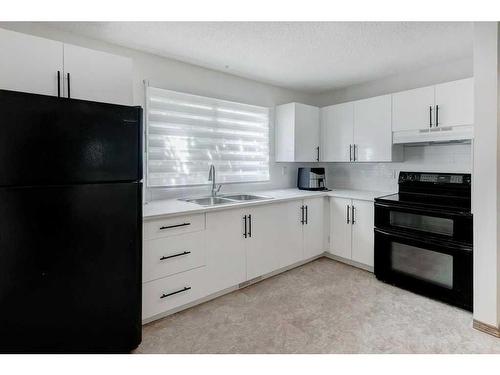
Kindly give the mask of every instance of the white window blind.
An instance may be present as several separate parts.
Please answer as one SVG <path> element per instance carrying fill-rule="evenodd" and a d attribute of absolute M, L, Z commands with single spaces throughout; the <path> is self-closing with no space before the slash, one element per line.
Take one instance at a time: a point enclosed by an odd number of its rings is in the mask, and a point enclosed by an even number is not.
<path fill-rule="evenodd" d="M 269 108 L 261 107 L 198 96 L 151 87 L 146 87 L 147 113 L 146 117 L 147 131 L 147 182 L 150 187 L 195 185 L 208 184 L 208 173 L 210 164 L 214 164 L 216 171 L 216 183 L 256 182 L 269 180 Z"/>

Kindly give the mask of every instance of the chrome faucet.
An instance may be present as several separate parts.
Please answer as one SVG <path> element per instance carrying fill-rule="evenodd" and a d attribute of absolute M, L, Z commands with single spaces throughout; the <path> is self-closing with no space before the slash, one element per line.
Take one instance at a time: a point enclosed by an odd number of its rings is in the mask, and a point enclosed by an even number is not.
<path fill-rule="evenodd" d="M 216 185 L 215 180 L 216 180 L 216 176 L 215 167 L 212 163 L 210 166 L 208 180 L 212 182 L 211 195 L 213 197 L 215 197 L 220 190 L 222 185 Z"/>

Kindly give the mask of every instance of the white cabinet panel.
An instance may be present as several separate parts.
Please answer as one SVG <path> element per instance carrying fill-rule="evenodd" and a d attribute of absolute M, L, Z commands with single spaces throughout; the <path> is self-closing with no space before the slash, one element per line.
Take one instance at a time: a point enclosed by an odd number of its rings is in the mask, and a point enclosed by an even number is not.
<path fill-rule="evenodd" d="M 324 252 L 324 212 L 325 214 L 324 205 L 324 197 L 314 198 L 304 199 L 303 203 L 306 208 L 306 222 L 303 227 L 304 251 L 304 259 L 308 259 L 318 255 Z"/>
<path fill-rule="evenodd" d="M 472 125 L 474 122 L 474 117 L 473 78 L 470 78 L 461 80 L 435 85 L 435 103 L 439 112 L 438 113 L 438 127 L 468 125 Z"/>
<path fill-rule="evenodd" d="M 281 162 L 313 162 L 318 161 L 319 133 L 319 108 L 312 106 L 299 103 L 288 103 L 276 107 L 275 120 L 275 153 L 276 161 Z"/>
<path fill-rule="evenodd" d="M 353 200 L 352 204 L 354 208 L 354 217 L 350 219 L 353 220 L 352 225 L 352 260 L 373 267 L 374 263 L 374 206 L 373 202 L 367 201 Z"/>
<path fill-rule="evenodd" d="M 379 162 L 386 161 L 392 161 L 392 131 L 391 120 L 392 100 L 390 94 L 354 102 L 354 140 L 355 148 L 354 157 L 355 161 L 375 161 Z"/>
<path fill-rule="evenodd" d="M 249 227 L 249 231 L 252 236 L 246 239 L 247 279 L 252 279 L 292 264 L 301 260 L 303 255 L 302 246 L 303 239 L 302 236 L 301 211 L 300 209 L 301 201 L 286 202 L 254 207 L 246 211 L 251 215 L 251 231 Z"/>
<path fill-rule="evenodd" d="M 206 213 L 206 223 L 207 227 L 206 234 L 207 270 L 208 278 L 206 282 L 207 286 L 208 294 L 214 293 L 236 285 L 246 280 L 246 263 L 244 229 L 244 223 L 243 218 L 246 213 L 244 209 L 232 209 L 216 212 Z"/>
<path fill-rule="evenodd" d="M 194 214 L 192 215 L 180 216 L 168 218 L 149 221 L 144 223 L 144 239 L 150 239 L 173 236 L 186 233 L 199 231 L 205 229 L 205 214 Z"/>
<path fill-rule="evenodd" d="M 392 95 L 392 110 L 393 116 L 392 121 L 392 131 L 429 129 L 435 122 L 434 115 L 434 86 L 429 86 L 397 93 Z"/>
<path fill-rule="evenodd" d="M 143 258 L 143 281 L 145 282 L 168 276 L 205 265 L 206 261 L 205 242 L 205 231 L 195 232 L 181 235 L 144 241 Z"/>
<path fill-rule="evenodd" d="M 333 162 L 350 162 L 350 152 L 349 147 L 353 142 L 354 120 L 354 102 L 350 102 L 321 108 L 322 156 L 322 161 Z"/>
<path fill-rule="evenodd" d="M 335 255 L 349 259 L 351 258 L 351 235 L 350 212 L 351 200 L 342 198 L 330 198 L 330 222 L 331 226 L 330 235 L 330 252 Z"/>
<path fill-rule="evenodd" d="M 60 71 L 62 80 L 63 69 L 63 44 L 59 42 L 7 30 L 0 29 L 0 88 L 3 89 L 47 95 L 57 96 L 57 72 Z M 62 81 L 61 82 L 61 94 L 62 92 Z"/>
<path fill-rule="evenodd" d="M 128 105 L 132 105 L 132 63 L 131 59 L 85 48 L 68 44 L 64 44 L 64 49 L 65 97 L 68 93 L 68 83 L 67 74 L 70 73 L 70 94 L 71 98 L 118 104 Z"/>

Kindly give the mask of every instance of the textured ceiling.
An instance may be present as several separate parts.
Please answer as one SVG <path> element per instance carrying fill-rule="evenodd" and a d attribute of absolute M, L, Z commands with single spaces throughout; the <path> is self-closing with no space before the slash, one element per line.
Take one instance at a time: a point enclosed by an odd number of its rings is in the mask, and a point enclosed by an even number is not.
<path fill-rule="evenodd" d="M 472 56 L 472 23 L 466 22 L 60 22 L 50 22 L 49 26 L 100 40 L 252 79 L 271 84 L 312 93 L 320 92 L 423 68 L 435 64 Z"/>

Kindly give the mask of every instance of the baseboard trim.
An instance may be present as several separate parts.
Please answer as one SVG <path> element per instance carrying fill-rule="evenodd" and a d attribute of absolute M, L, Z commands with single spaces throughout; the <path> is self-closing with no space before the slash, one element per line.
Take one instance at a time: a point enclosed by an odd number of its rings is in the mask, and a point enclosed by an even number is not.
<path fill-rule="evenodd" d="M 474 319 L 473 322 L 473 328 L 480 331 L 491 335 L 495 337 L 500 338 L 500 328 L 484 323 Z"/>
<path fill-rule="evenodd" d="M 362 263 L 361 263 L 344 258 L 330 253 L 324 253 L 325 258 L 326 257 L 354 267 L 362 269 L 368 271 L 372 273 L 374 272 L 374 267 L 369 266 Z"/>

